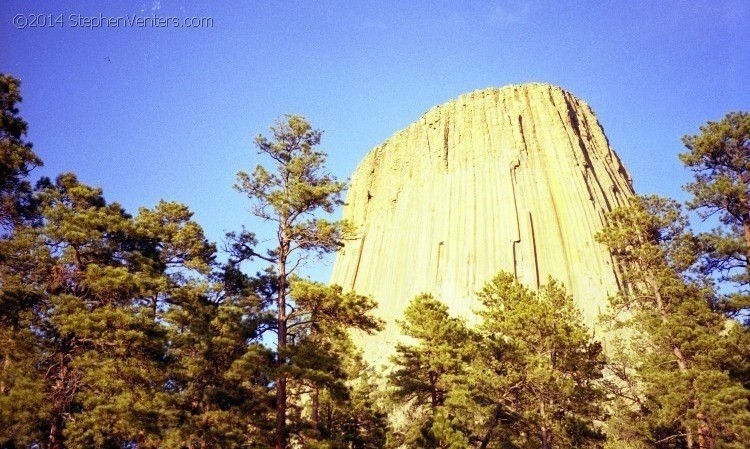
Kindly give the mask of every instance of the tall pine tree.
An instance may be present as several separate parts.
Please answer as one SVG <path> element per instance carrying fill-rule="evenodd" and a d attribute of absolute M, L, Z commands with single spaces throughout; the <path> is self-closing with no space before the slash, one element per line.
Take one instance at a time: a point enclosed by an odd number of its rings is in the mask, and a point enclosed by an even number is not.
<path fill-rule="evenodd" d="M 623 430 L 612 437 L 627 447 L 655 446 L 695 448 L 744 447 L 750 435 L 750 415 L 746 390 L 728 375 L 732 344 L 727 328 L 731 326 L 722 315 L 711 309 L 715 294 L 708 284 L 692 281 L 685 275 L 696 259 L 696 240 L 686 228 L 687 221 L 674 201 L 653 197 L 641 197 L 633 200 L 631 205 L 613 210 L 608 217 L 610 223 L 596 238 L 609 247 L 620 264 L 626 291 L 612 299 L 610 322 L 617 327 L 627 326 L 633 333 L 629 345 L 623 352 L 625 359 L 612 361 L 622 380 L 613 390 L 619 400 L 619 418 L 627 421 L 613 422 L 613 428 Z"/>
<path fill-rule="evenodd" d="M 718 275 L 720 281 L 731 284 L 733 288 L 729 290 L 719 303 L 723 311 L 731 316 L 737 316 L 750 307 L 750 112 L 731 112 L 718 122 L 710 121 L 700 128 L 701 134 L 683 136 L 683 142 L 687 150 L 679 158 L 694 174 L 694 181 L 684 187 L 693 196 L 688 204 L 691 209 L 697 210 L 704 219 L 713 216 L 717 217 L 721 226 L 701 236 L 706 248 L 702 267 L 705 273 Z"/>
<path fill-rule="evenodd" d="M 238 266 L 245 260 L 260 259 L 271 264 L 263 277 L 268 281 L 260 296 L 272 301 L 271 307 L 275 316 L 275 322 L 272 330 L 276 332 L 276 368 L 273 375 L 276 398 L 275 448 L 286 449 L 289 437 L 288 416 L 289 396 L 288 383 L 300 366 L 300 362 L 314 360 L 311 354 L 300 355 L 301 351 L 324 348 L 319 357 L 329 354 L 314 325 L 342 318 L 341 325 L 372 331 L 380 327 L 377 322 L 366 316 L 375 304 L 358 296 L 343 296 L 340 290 L 328 288 L 325 292 L 318 287 L 312 298 L 307 296 L 312 290 L 303 284 L 294 289 L 296 269 L 310 258 L 334 251 L 340 246 L 346 226 L 343 222 L 329 221 L 319 217 L 321 213 L 332 213 L 342 202 L 341 196 L 346 186 L 326 171 L 326 154 L 318 149 L 322 133 L 312 127 L 303 116 L 288 115 L 271 128 L 272 139 L 260 135 L 254 140 L 259 153 L 272 161 L 273 166 L 270 170 L 259 164 L 252 174 L 239 171 L 235 188 L 246 195 L 253 203 L 252 213 L 263 221 L 271 223 L 274 228 L 271 246 L 264 251 L 256 250 L 257 241 L 255 235 L 246 231 L 228 234 L 232 263 Z M 313 386 L 313 399 L 317 387 Z M 313 384 L 322 382 L 312 379 Z"/>

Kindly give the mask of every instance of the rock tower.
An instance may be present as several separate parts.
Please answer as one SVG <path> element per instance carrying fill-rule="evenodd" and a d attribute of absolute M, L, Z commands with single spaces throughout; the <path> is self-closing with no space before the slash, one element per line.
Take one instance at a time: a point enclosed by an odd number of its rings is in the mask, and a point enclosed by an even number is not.
<path fill-rule="evenodd" d="M 447 304 L 453 313 L 472 320 L 472 311 L 478 306 L 474 293 L 501 269 L 514 273 L 520 281 L 534 288 L 551 276 L 563 282 L 579 306 L 587 323 L 593 327 L 600 311 L 605 307 L 608 295 L 619 291 L 618 272 L 607 250 L 594 240 L 594 234 L 604 226 L 606 212 L 625 203 L 633 193 L 631 178 L 611 147 L 591 107 L 565 90 L 547 84 L 528 84 L 476 91 L 432 109 L 421 118 L 368 153 L 353 174 L 343 215 L 357 227 L 357 238 L 347 243 L 336 257 L 331 282 L 373 296 L 379 303 L 378 315 L 387 322 L 386 329 L 377 335 L 359 338 L 367 359 L 379 365 L 387 362 L 399 337 L 397 322 L 409 301 L 418 294 L 427 291 Z"/>

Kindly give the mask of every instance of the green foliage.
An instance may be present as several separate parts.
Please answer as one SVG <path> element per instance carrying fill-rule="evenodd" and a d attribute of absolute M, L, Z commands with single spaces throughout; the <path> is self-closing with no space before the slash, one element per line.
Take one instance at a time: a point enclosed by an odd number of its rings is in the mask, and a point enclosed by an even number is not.
<path fill-rule="evenodd" d="M 258 165 L 252 174 L 238 172 L 235 189 L 245 194 L 253 203 L 252 213 L 257 217 L 274 225 L 276 229 L 271 245 L 264 251 L 255 250 L 258 242 L 254 234 L 244 229 L 240 232 L 227 234 L 230 264 L 238 268 L 243 261 L 259 259 L 271 264 L 266 270 L 259 294 L 274 316 L 276 323 L 269 329 L 276 332 L 276 361 L 272 376 L 276 397 L 275 446 L 280 449 L 286 448 L 291 435 L 296 441 L 315 440 L 320 437 L 319 400 L 321 393 L 340 400 L 346 390 L 341 345 L 348 340 L 347 331 L 355 329 L 370 332 L 380 329 L 381 323 L 370 315 L 376 304 L 371 299 L 352 293 L 344 294 L 340 288 L 303 281 L 294 275 L 295 271 L 311 257 L 318 257 L 338 249 L 347 230 L 347 223 L 326 221 L 319 213 L 331 213 L 342 203 L 341 196 L 346 186 L 325 171 L 326 154 L 318 149 L 322 132 L 313 128 L 303 116 L 289 115 L 271 127 L 272 140 L 260 135 L 254 140 L 258 151 L 272 161 L 273 169 Z M 310 394 L 311 411 L 306 414 L 304 402 Z M 305 435 L 312 428 L 312 437 Z"/>
<path fill-rule="evenodd" d="M 30 183 L 25 179 L 34 168 L 42 165 L 42 160 L 32 151 L 32 144 L 24 140 L 27 133 L 27 123 L 18 115 L 19 111 L 17 105 L 21 100 L 19 80 L 7 74 L 0 74 L 0 230 L 6 231 L 33 217 L 33 203 Z"/>
<path fill-rule="evenodd" d="M 372 317 L 373 299 L 295 277 L 292 272 L 310 254 L 318 255 L 337 249 L 344 227 L 313 216 L 319 210 L 330 212 L 339 203 L 344 185 L 322 172 L 326 155 L 314 149 L 321 136 L 298 116 L 275 128 L 276 142 L 258 137 L 257 146 L 279 164 L 274 175 L 259 168 L 254 177 L 240 174 L 240 189 L 259 201 L 257 210 L 275 217 L 280 230 L 278 246 L 258 255 L 254 235 L 246 230 L 229 236 L 230 262 L 217 266 L 215 246 L 207 241 L 187 206 L 164 201 L 131 217 L 119 204 L 107 202 L 99 189 L 82 184 L 72 173 L 40 181 L 34 190 L 24 178 L 39 161 L 24 140 L 26 124 L 17 114 L 18 81 L 2 76 L 2 224 L 4 231 L 0 252 L 0 447 L 92 448 L 153 447 L 178 448 L 243 447 L 267 448 L 276 444 L 274 420 L 280 383 L 289 380 L 295 395 L 289 420 L 296 441 L 311 447 L 382 447 L 385 436 L 385 413 L 378 408 L 374 384 L 363 374 L 367 371 L 347 335 L 351 329 L 374 333 L 382 323 Z M 275 263 L 264 273 L 251 277 L 241 272 L 240 263 L 256 257 Z M 268 348 L 265 335 L 270 329 L 291 340 L 289 345 Z"/>
<path fill-rule="evenodd" d="M 742 447 L 747 439 L 750 420 L 746 390 L 726 370 L 732 366 L 742 372 L 742 363 L 732 362 L 731 347 L 738 348 L 737 329 L 727 330 L 733 326 L 712 309 L 714 294 L 710 285 L 689 280 L 684 274 L 691 264 L 690 255 L 697 254 L 692 250 L 695 240 L 685 226 L 686 220 L 674 202 L 655 197 L 635 198 L 631 205 L 614 210 L 608 217 L 610 224 L 597 236 L 598 240 L 608 246 L 619 262 L 626 291 L 611 299 L 612 311 L 607 320 L 615 327 L 631 329 L 631 333 L 620 351 L 612 351 L 613 357 L 610 367 L 617 380 L 610 383 L 610 390 L 617 398 L 615 418 L 611 424 L 614 439 L 627 443 L 653 445 L 659 447 Z"/>
<path fill-rule="evenodd" d="M 207 284 L 180 289 L 171 300 L 172 304 L 164 318 L 170 329 L 169 357 L 172 361 L 169 389 L 171 393 L 163 447 L 269 447 L 272 418 L 272 400 L 269 373 L 273 360 L 271 352 L 259 343 L 260 332 L 264 322 L 257 298 L 251 294 L 228 294 L 228 289 L 218 290 L 218 286 Z"/>
<path fill-rule="evenodd" d="M 467 389 L 468 396 L 486 411 L 483 425 L 475 432 L 481 439 L 483 447 L 489 447 L 493 440 L 500 446 L 512 444 L 524 447 L 541 442 L 541 447 L 595 447 L 604 438 L 594 422 L 603 418 L 603 394 L 598 384 L 603 366 L 600 345 L 592 340 L 572 299 L 561 285 L 551 280 L 534 293 L 520 284 L 508 273 L 501 273 L 486 285 L 479 295 L 483 308 L 478 311 L 482 321 L 478 329 L 483 338 L 472 374 L 476 379 L 474 387 Z"/>
<path fill-rule="evenodd" d="M 700 128 L 701 135 L 683 136 L 683 142 L 688 151 L 679 155 L 682 162 L 695 173 L 695 181 L 685 187 L 694 197 L 690 204 L 695 208 L 706 208 L 705 214 L 718 213 L 723 223 L 730 224 L 743 225 L 750 215 L 750 195 L 748 191 L 748 170 L 747 163 L 750 150 L 750 114 L 746 112 L 732 112 L 718 122 L 709 122 Z"/>
<path fill-rule="evenodd" d="M 462 347 L 467 343 L 468 331 L 462 321 L 449 315 L 447 306 L 430 295 L 424 294 L 415 298 L 404 311 L 404 321 L 400 323 L 403 334 L 415 341 L 417 345 L 398 344 L 393 362 L 397 367 L 390 376 L 391 382 L 396 388 L 395 397 L 400 400 L 411 403 L 416 407 L 428 406 L 433 409 L 443 404 L 448 388 L 446 382 L 449 376 L 460 373 L 466 358 Z"/>
<path fill-rule="evenodd" d="M 45 447 L 121 447 L 135 443 L 140 447 L 225 447 L 254 444 L 259 448 L 268 433 L 269 409 L 268 351 L 256 344 L 263 317 L 254 309 L 256 301 L 245 291 L 229 296 L 220 275 L 214 282 L 209 277 L 215 252 L 185 206 L 163 202 L 153 209 L 142 209 L 137 217 L 130 217 L 118 204 L 105 202 L 100 190 L 83 185 L 72 175 L 61 175 L 54 185 L 43 179 L 36 194 L 39 203 L 37 227 L 18 227 L 0 246 L 4 262 L 0 267 L 3 349 L 0 394 L 1 444 L 10 447 L 38 442 Z"/>
<path fill-rule="evenodd" d="M 338 447 L 346 441 L 358 441 L 367 447 L 378 434 L 367 436 L 373 430 L 362 428 L 363 424 L 346 421 L 357 417 L 348 414 L 365 412 L 357 409 L 357 402 L 370 402 L 367 379 L 361 378 L 368 370 L 350 339 L 349 332 L 355 330 L 369 333 L 379 330 L 383 323 L 370 315 L 376 304 L 371 298 L 351 292 L 344 293 L 340 286 L 330 286 L 293 277 L 291 281 L 290 296 L 294 304 L 293 310 L 288 314 L 288 334 L 290 341 L 288 356 L 289 363 L 283 368 L 288 376 L 290 388 L 293 392 L 291 406 L 298 411 L 291 421 L 291 433 L 294 440 L 304 441 L 308 445 L 322 445 L 326 447 Z M 378 422 L 377 408 L 358 418 L 367 421 Z"/>
<path fill-rule="evenodd" d="M 439 442 L 433 431 L 433 425 L 439 408 L 443 406 L 447 395 L 455 382 L 463 373 L 471 352 L 470 334 L 463 321 L 450 316 L 447 308 L 443 303 L 429 295 L 423 294 L 413 299 L 404 311 L 404 321 L 400 323 L 402 331 L 413 344 L 398 343 L 393 359 L 394 369 L 388 378 L 393 389 L 392 396 L 395 402 L 405 406 L 406 424 L 403 429 L 398 429 L 392 438 L 408 447 L 438 447 Z"/>
<path fill-rule="evenodd" d="M 80 184 L 73 175 L 61 175 L 54 185 L 42 181 L 39 196 L 41 225 L 18 232 L 3 245 L 8 262 L 2 271 L 4 299 L 15 296 L 13 287 L 6 289 L 6 279 L 10 286 L 25 277 L 27 298 L 34 300 L 21 303 L 11 301 L 10 307 L 14 312 L 10 338 L 17 342 L 30 332 L 36 339 L 38 350 L 27 355 L 35 357 L 18 362 L 36 367 L 29 374 L 41 381 L 40 390 L 45 392 L 47 415 L 38 422 L 36 438 L 56 447 L 99 447 L 139 440 L 145 444 L 156 437 L 160 402 L 164 397 L 158 389 L 164 366 L 163 331 L 148 308 L 143 307 L 145 299 L 155 293 L 155 287 L 166 282 L 164 272 L 153 271 L 152 260 L 143 257 L 140 230 L 118 204 L 106 204 L 99 190 Z"/>
<path fill-rule="evenodd" d="M 530 447 L 543 440 L 545 447 L 595 447 L 604 438 L 594 421 L 603 417 L 603 394 L 597 383 L 601 376 L 603 364 L 600 345 L 593 343 L 571 298 L 559 284 L 551 281 L 536 293 L 522 286 L 509 273 L 500 273 L 478 294 L 483 307 L 477 312 L 483 320 L 475 332 L 468 330 L 462 321 L 449 316 L 446 306 L 428 295 L 419 296 L 407 307 L 402 328 L 414 344 L 400 344 L 394 358 L 395 368 L 390 377 L 394 399 L 405 406 L 406 424 L 394 440 L 409 447 L 463 448 L 468 447 Z"/>
<path fill-rule="evenodd" d="M 342 389 L 329 388 L 313 389 L 311 396 L 312 417 L 307 431 L 299 434 L 299 441 L 304 447 L 317 448 L 346 448 L 369 449 L 384 448 L 386 441 L 386 435 L 389 425 L 382 392 L 378 390 L 375 373 L 363 362 L 360 355 L 350 343 L 341 345 L 340 350 L 342 363 L 339 368 L 343 374 L 341 380 L 347 379 Z"/>
<path fill-rule="evenodd" d="M 0 346 L 2 353 L 2 369 L 0 379 L 0 447 L 27 447 L 44 437 L 44 422 L 50 411 L 45 392 L 45 383 L 44 374 L 34 363 L 41 358 L 39 341 L 30 329 L 21 329 L 20 325 L 26 320 L 21 318 L 11 326 L 4 322 L 0 331 Z"/>
<path fill-rule="evenodd" d="M 335 207 L 342 205 L 341 195 L 347 186 L 325 172 L 326 154 L 316 149 L 321 141 L 322 132 L 312 128 L 305 118 L 297 115 L 287 115 L 285 121 L 279 120 L 271 129 L 273 136 L 272 141 L 260 134 L 255 140 L 258 152 L 270 158 L 274 162 L 273 172 L 259 164 L 251 175 L 241 170 L 237 175 L 236 190 L 247 195 L 254 203 L 253 214 L 262 219 L 276 224 L 281 233 L 277 240 L 278 247 L 269 249 L 265 260 L 274 263 L 286 260 L 294 253 L 302 253 L 303 260 L 308 253 L 321 254 L 336 250 L 340 245 L 342 226 L 341 222 L 330 222 L 313 215 L 317 212 L 333 213 Z M 234 245 L 234 249 L 242 249 L 242 244 L 247 242 L 230 233 L 230 240 L 241 245 Z M 243 260 L 253 256 L 264 258 L 252 250 L 248 253 L 235 252 Z M 244 246 L 246 250 L 252 248 L 253 244 Z"/>
<path fill-rule="evenodd" d="M 721 226 L 700 236 L 704 247 L 704 257 L 701 269 L 706 273 L 718 275 L 719 280 L 735 287 L 732 291 L 720 298 L 716 305 L 729 316 L 744 316 L 750 305 L 750 267 L 747 263 L 750 259 L 750 164 L 750 112 L 731 112 L 718 122 L 709 122 L 700 128 L 701 134 L 684 136 L 682 140 L 688 151 L 679 155 L 682 162 L 694 172 L 694 181 L 686 185 L 685 189 L 693 196 L 688 204 L 691 209 L 696 209 L 704 219 L 714 215 L 718 217 Z"/>
<path fill-rule="evenodd" d="M 27 177 L 41 162 L 25 139 L 28 124 L 18 115 L 19 81 L 5 74 L 0 78 L 0 447 L 89 448 L 253 448 L 286 447 L 375 449 L 384 447 L 433 448 L 603 447 L 608 448 L 741 448 L 750 440 L 750 330 L 725 317 L 743 317 L 748 304 L 750 229 L 750 115 L 739 111 L 701 128 L 701 134 L 683 138 L 688 151 L 679 157 L 695 172 L 695 181 L 685 187 L 694 196 L 688 206 L 706 217 L 717 214 L 721 227 L 696 238 L 676 201 L 646 196 L 609 213 L 607 227 L 596 237 L 614 254 L 625 290 L 612 299 L 604 322 L 611 327 L 605 365 L 600 344 L 593 341 L 566 289 L 553 280 L 532 292 L 507 273 L 500 273 L 479 292 L 478 327 L 471 329 L 431 295 L 419 295 L 406 308 L 401 327 L 406 339 L 397 345 L 387 391 L 351 341 L 350 333 L 380 331 L 373 298 L 297 277 L 296 268 L 338 248 L 349 232 L 348 223 L 321 218 L 340 205 L 345 185 L 326 172 L 326 154 L 318 149 L 322 134 L 300 116 L 288 115 L 271 128 L 272 137 L 257 136 L 255 146 L 273 165 L 238 174 L 236 188 L 253 202 L 253 215 L 276 226 L 269 246 L 261 248 L 254 233 L 246 229 L 227 235 L 228 262 L 218 265 L 216 251 L 184 204 L 162 201 L 131 216 L 119 204 L 106 201 L 101 190 L 81 183 L 72 173 L 40 180 L 33 189 Z M 270 264 L 263 272 L 247 276 L 244 263 L 260 260 Z M 269 345 L 268 332 L 276 333 L 275 345 Z M 611 412 L 604 436 L 605 408 Z"/>

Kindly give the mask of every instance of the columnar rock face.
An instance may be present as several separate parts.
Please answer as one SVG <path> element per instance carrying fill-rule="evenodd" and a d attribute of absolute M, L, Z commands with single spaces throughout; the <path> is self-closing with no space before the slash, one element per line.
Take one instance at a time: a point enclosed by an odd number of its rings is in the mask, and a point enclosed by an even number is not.
<path fill-rule="evenodd" d="M 357 239 L 349 242 L 337 255 L 331 282 L 373 296 L 379 303 L 378 315 L 387 322 L 385 332 L 359 339 L 368 360 L 377 364 L 386 363 L 399 337 L 397 319 L 401 319 L 404 308 L 415 295 L 428 291 L 447 304 L 453 313 L 470 320 L 478 304 L 474 293 L 500 270 L 506 270 L 531 287 L 536 287 L 550 276 L 563 282 L 576 300 L 587 323 L 593 327 L 609 296 L 619 290 L 617 270 L 607 250 L 594 240 L 594 234 L 602 228 L 606 211 L 625 203 L 633 193 L 630 177 L 610 145 L 590 106 L 560 88 L 542 84 L 527 84 L 473 92 L 429 111 L 421 118 L 367 154 L 352 176 L 343 216 L 357 226 Z"/>

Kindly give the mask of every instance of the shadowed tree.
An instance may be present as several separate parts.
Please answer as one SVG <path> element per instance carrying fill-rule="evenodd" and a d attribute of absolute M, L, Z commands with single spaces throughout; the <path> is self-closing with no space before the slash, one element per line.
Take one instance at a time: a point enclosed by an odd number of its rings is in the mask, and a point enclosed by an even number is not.
<path fill-rule="evenodd" d="M 32 191 L 30 183 L 25 179 L 34 168 L 42 165 L 42 160 L 32 151 L 32 144 L 26 141 L 27 124 L 19 115 L 17 104 L 21 102 L 20 87 L 20 80 L 6 74 L 0 74 L 0 230 L 6 232 L 21 222 L 32 218 Z"/>
<path fill-rule="evenodd" d="M 21 101 L 19 80 L 7 74 L 0 74 L 0 445 L 15 446 L 26 446 L 41 438 L 45 431 L 40 426 L 49 410 L 44 397 L 43 376 L 35 362 L 41 356 L 37 335 L 25 325 L 33 314 L 34 306 L 39 299 L 36 271 L 37 267 L 48 267 L 49 258 L 37 236 L 27 228 L 38 221 L 30 183 L 25 179 L 34 167 L 41 165 L 41 160 L 32 150 L 32 145 L 25 140 L 28 124 L 19 116 L 18 105 Z"/>
<path fill-rule="evenodd" d="M 170 364 L 168 417 L 165 421 L 165 434 L 161 447 L 178 449 L 185 448 L 229 448 L 233 447 L 266 448 L 273 445 L 273 399 L 269 371 L 273 365 L 273 353 L 259 341 L 263 331 L 267 326 L 267 316 L 253 290 L 252 280 L 234 271 L 230 265 L 216 270 L 211 282 L 188 285 L 173 294 L 163 319 L 168 326 Z"/>

